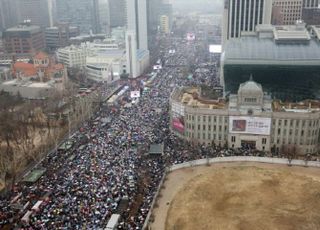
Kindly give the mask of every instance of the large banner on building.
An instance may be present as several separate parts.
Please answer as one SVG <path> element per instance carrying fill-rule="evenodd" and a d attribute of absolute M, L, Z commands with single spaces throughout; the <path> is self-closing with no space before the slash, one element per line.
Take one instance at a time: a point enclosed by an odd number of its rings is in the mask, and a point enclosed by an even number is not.
<path fill-rule="evenodd" d="M 247 134 L 266 135 L 270 135 L 271 129 L 271 118 L 252 117 L 238 116 L 230 116 L 229 119 L 229 133 L 240 133 Z"/>
<path fill-rule="evenodd" d="M 172 125 L 173 129 L 177 130 L 178 132 L 183 133 L 185 129 L 184 117 L 185 115 L 185 106 L 181 103 L 176 102 L 172 102 L 172 109 L 171 107 L 172 113 Z"/>
<path fill-rule="evenodd" d="M 181 133 L 184 133 L 185 129 L 184 121 L 183 118 L 173 118 L 172 123 L 172 127 L 176 130 Z"/>

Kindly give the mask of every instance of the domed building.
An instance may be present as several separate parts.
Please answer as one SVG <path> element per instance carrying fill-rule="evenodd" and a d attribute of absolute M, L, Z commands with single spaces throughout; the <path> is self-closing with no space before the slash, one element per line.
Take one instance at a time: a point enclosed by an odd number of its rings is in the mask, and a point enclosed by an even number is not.
<path fill-rule="evenodd" d="M 310 154 L 319 152 L 320 116 L 320 101 L 316 100 L 306 100 L 295 103 L 285 102 L 275 99 L 271 99 L 271 96 L 265 93 L 262 86 L 251 79 L 239 85 L 237 94 L 231 94 L 227 99 L 219 98 L 209 100 L 201 97 L 201 89 L 188 87 L 175 89 L 171 96 L 170 103 L 171 131 L 190 142 L 206 145 L 216 145 L 225 146 L 231 148 L 242 148 L 255 149 L 268 152 L 280 152 L 286 150 L 295 151 L 295 154 Z"/>

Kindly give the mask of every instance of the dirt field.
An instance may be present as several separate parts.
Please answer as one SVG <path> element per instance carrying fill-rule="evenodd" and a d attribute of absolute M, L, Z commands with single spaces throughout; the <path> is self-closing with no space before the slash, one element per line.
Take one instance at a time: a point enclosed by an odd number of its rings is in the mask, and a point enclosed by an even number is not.
<path fill-rule="evenodd" d="M 151 229 L 184 230 L 204 229 L 231 230 L 236 229 L 245 230 L 268 229 L 277 230 L 293 230 L 320 229 L 320 169 L 246 163 L 207 166 L 181 170 L 171 173 L 165 185 L 166 189 L 162 193 L 162 197 L 159 201 L 159 207 L 155 211 L 155 221 Z"/>

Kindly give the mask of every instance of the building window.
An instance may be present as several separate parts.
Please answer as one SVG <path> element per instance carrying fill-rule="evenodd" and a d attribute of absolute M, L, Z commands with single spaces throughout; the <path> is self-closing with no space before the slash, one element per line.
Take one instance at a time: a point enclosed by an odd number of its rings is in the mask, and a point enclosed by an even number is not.
<path fill-rule="evenodd" d="M 255 98 L 245 98 L 245 102 L 248 103 L 256 103 L 257 99 Z"/>
<path fill-rule="evenodd" d="M 267 139 L 266 138 L 262 138 L 262 144 L 266 144 L 267 143 Z"/>
<path fill-rule="evenodd" d="M 232 143 L 236 142 L 236 137 L 234 136 L 231 137 L 231 142 L 234 142 Z"/>

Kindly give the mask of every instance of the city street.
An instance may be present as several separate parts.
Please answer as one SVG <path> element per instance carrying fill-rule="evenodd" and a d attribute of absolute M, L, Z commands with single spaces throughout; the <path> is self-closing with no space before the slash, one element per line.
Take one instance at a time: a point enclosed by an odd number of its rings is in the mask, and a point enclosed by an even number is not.
<path fill-rule="evenodd" d="M 9 228 L 16 227 L 24 229 L 104 229 L 111 215 L 116 213 L 121 215 L 120 229 L 141 229 L 166 166 L 195 159 L 236 154 L 241 155 L 253 154 L 248 151 L 237 152 L 219 147 L 194 146 L 181 140 L 169 132 L 168 102 L 171 93 L 175 87 L 205 84 L 212 87 L 219 86 L 216 66 L 197 62 L 204 57 L 199 57 L 194 54 L 196 42 L 187 42 L 174 39 L 171 44 L 175 46 L 175 53 L 168 55 L 173 46 L 165 46 L 162 52 L 169 66 L 164 65 L 152 82 L 148 82 L 148 90 L 144 91 L 138 101 L 127 106 L 130 102 L 130 91 L 136 89 L 141 84 L 136 81 L 128 82 L 129 90 L 119 97 L 117 103 L 111 106 L 103 105 L 97 113 L 76 132 L 72 136 L 65 147 L 47 156 L 39 167 L 46 170 L 41 178 L 33 183 L 20 182 L 15 186 L 12 194 L 0 203 L 0 226 Z M 150 157 L 146 155 L 150 145 L 156 143 L 164 143 L 165 148 L 163 157 Z M 181 68 L 187 65 L 186 61 L 195 68 L 190 74 L 184 74 Z"/>

